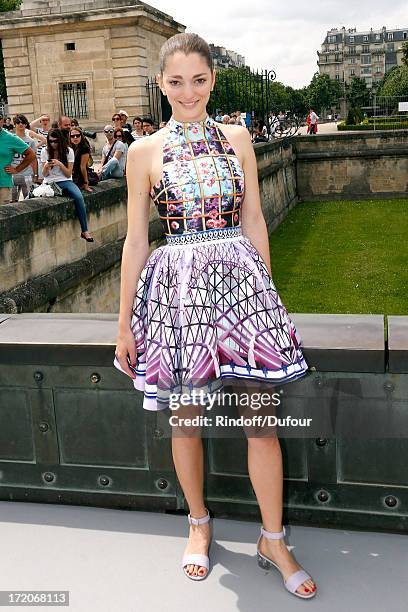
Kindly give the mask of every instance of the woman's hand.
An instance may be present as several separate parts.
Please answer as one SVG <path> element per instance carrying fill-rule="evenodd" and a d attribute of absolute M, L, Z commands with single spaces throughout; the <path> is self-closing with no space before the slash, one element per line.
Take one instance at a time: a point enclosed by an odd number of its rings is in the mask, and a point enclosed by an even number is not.
<path fill-rule="evenodd" d="M 50 163 L 52 167 L 56 166 L 63 167 L 63 165 L 61 161 L 57 159 L 52 159 L 50 162 Z"/>
<path fill-rule="evenodd" d="M 83 190 L 89 192 L 89 193 L 93 193 L 93 190 L 88 184 L 84 184 L 83 186 Z"/>
<path fill-rule="evenodd" d="M 132 366 L 136 367 L 136 360 L 135 339 L 132 331 L 130 327 L 125 331 L 120 331 L 117 338 L 117 343 L 115 353 L 115 355 L 120 365 L 127 375 L 134 379 L 137 377 L 130 368 L 127 358 L 129 355 L 129 359 Z"/>

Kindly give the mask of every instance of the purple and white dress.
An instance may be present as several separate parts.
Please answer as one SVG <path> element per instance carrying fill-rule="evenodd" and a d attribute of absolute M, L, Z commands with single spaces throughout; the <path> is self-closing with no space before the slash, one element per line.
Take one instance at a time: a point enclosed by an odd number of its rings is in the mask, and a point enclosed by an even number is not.
<path fill-rule="evenodd" d="M 148 410 L 161 410 L 168 407 L 170 394 L 222 391 L 224 383 L 232 385 L 237 379 L 281 384 L 298 379 L 309 370 L 300 347 L 301 339 L 283 304 L 261 256 L 241 229 L 240 214 L 245 192 L 244 173 L 234 152 L 222 131 L 222 126 L 208 116 L 203 122 L 181 123 L 172 118 L 167 123 L 163 147 L 163 177 L 152 189 L 151 195 L 165 229 L 166 244 L 155 249 L 149 256 L 141 272 L 133 305 L 131 327 L 135 340 L 137 361 L 135 371 L 134 387 L 144 392 L 143 407 Z M 114 366 L 124 372 L 115 355 Z"/>

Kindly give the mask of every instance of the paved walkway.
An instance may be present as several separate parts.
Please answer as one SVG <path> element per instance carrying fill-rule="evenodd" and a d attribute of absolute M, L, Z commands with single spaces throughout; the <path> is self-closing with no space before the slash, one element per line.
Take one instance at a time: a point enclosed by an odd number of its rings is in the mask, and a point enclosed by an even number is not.
<path fill-rule="evenodd" d="M 287 543 L 292 546 L 294 556 L 313 576 L 320 588 L 312 603 L 298 599 L 284 589 L 278 571 L 265 572 L 256 565 L 255 544 L 258 534 L 258 523 L 220 519 L 214 520 L 215 541 L 211 547 L 212 571 L 203 582 L 194 582 L 183 576 L 180 566 L 188 527 L 185 516 L 77 506 L 13 502 L 0 502 L 1 590 L 70 590 L 70 607 L 40 607 L 35 609 L 60 610 L 68 609 L 73 612 L 226 612 L 230 611 L 253 612 L 289 612 L 301 610 L 340 612 L 385 612 L 388 608 L 395 612 L 407 612 L 405 588 L 408 581 L 407 557 L 408 539 L 405 535 L 295 526 L 288 528 Z"/>

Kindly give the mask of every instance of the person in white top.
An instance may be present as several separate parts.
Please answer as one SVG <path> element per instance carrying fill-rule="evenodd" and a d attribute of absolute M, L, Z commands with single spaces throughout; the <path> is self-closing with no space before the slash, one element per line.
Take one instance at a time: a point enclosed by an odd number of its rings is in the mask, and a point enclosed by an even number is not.
<path fill-rule="evenodd" d="M 141 117 L 138 116 L 134 118 L 133 123 L 133 130 L 131 134 L 135 141 L 136 140 L 144 137 L 145 136 L 143 132 L 143 121 Z"/>
<path fill-rule="evenodd" d="M 317 122 L 319 118 L 315 112 L 314 109 L 310 108 L 309 114 L 307 120 L 308 126 L 309 124 L 309 135 L 313 135 L 317 133 Z"/>
<path fill-rule="evenodd" d="M 60 129 L 53 128 L 48 132 L 47 139 L 47 147 L 42 150 L 41 154 L 41 158 L 44 180 L 43 182 L 47 184 L 54 182 L 62 189 L 63 194 L 73 198 L 75 205 L 75 209 L 81 225 L 81 237 L 90 242 L 94 241 L 89 232 L 87 226 L 87 218 L 85 204 L 81 191 L 72 179 L 72 170 L 75 157 L 73 149 L 67 145 L 66 138 Z"/>

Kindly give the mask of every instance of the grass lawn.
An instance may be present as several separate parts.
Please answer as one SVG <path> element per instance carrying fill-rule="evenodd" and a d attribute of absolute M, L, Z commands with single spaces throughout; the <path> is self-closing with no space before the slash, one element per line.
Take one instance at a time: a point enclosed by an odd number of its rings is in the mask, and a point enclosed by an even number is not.
<path fill-rule="evenodd" d="M 402 199 L 313 202 L 298 203 L 270 237 L 272 277 L 284 304 L 289 312 L 308 313 L 356 313 L 408 315 L 408 198 Z"/>

